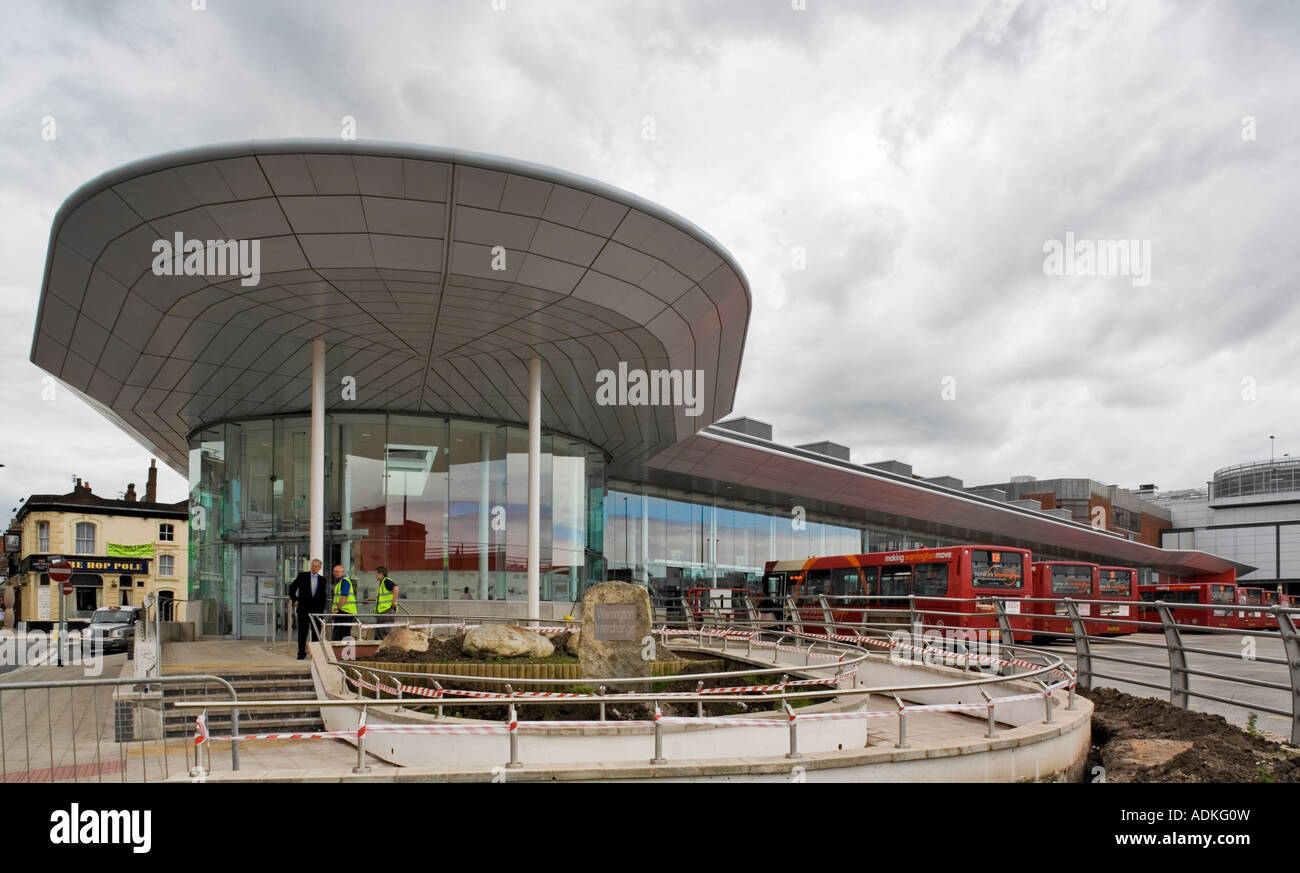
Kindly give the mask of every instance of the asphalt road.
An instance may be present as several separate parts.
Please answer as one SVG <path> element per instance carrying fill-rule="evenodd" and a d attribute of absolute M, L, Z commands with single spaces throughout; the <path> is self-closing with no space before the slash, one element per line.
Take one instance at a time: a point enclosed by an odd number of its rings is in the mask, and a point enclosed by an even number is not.
<path fill-rule="evenodd" d="M 1095 678 L 1093 687 L 1113 687 L 1130 694 L 1168 699 L 1170 693 L 1122 681 L 1126 679 L 1144 681 L 1167 686 L 1169 682 L 1168 655 L 1162 634 L 1142 633 L 1108 640 L 1094 641 L 1092 647 L 1094 672 L 1120 678 Z M 1288 670 L 1284 665 L 1261 662 L 1258 658 L 1271 657 L 1284 660 L 1284 650 L 1281 638 L 1275 633 L 1254 639 L 1255 661 L 1245 656 L 1248 638 L 1238 634 L 1183 634 L 1182 645 L 1223 653 L 1219 655 L 1190 653 L 1186 655 L 1188 669 L 1274 682 L 1289 686 Z M 1195 710 L 1219 714 L 1244 728 L 1252 711 L 1257 715 L 1257 729 L 1285 739 L 1291 734 L 1290 718 L 1259 711 L 1258 706 L 1267 706 L 1284 711 L 1291 711 L 1292 692 L 1246 685 L 1237 682 L 1191 675 L 1190 689 L 1236 701 L 1235 705 L 1190 697 L 1190 707 Z M 1058 643 L 1045 647 L 1064 656 L 1069 663 L 1075 665 L 1074 644 Z M 1101 660 L 1099 654 L 1148 662 L 1158 667 L 1138 666 Z M 1153 643 L 1160 648 L 1149 648 L 1134 643 Z"/>
<path fill-rule="evenodd" d="M 41 634 L 39 643 L 34 643 L 21 633 L 6 629 L 0 631 L 0 675 L 8 674 L 25 667 L 43 667 L 55 665 L 55 657 L 52 644 L 48 636 Z M 119 663 L 125 656 L 119 653 L 102 655 L 104 662 Z M 75 678 L 85 674 L 82 666 L 76 666 L 75 671 L 70 672 L 69 678 Z M 78 654 L 72 653 L 73 665 L 79 665 Z"/>

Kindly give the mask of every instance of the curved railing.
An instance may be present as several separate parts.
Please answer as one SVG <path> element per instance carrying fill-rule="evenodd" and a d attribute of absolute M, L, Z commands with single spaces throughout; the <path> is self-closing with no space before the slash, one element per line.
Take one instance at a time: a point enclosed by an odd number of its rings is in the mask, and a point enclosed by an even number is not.
<path fill-rule="evenodd" d="M 861 719 L 897 719 L 899 748 L 906 748 L 908 716 L 939 712 L 964 713 L 987 718 L 987 736 L 996 736 L 998 708 L 1040 699 L 1044 704 L 1043 722 L 1052 723 L 1055 691 L 1067 690 L 1067 709 L 1074 710 L 1074 672 L 1060 655 L 1023 646 L 1015 658 L 931 647 L 905 629 L 893 628 L 888 634 L 865 627 L 851 637 L 755 627 L 746 624 L 675 627 L 666 622 L 651 631 L 655 639 L 675 646 L 746 660 L 770 653 L 773 666 L 752 665 L 736 670 L 621 678 L 578 678 L 496 677 L 399 671 L 339 659 L 330 644 L 323 646 L 329 664 L 338 670 L 348 695 L 313 702 L 325 708 L 352 707 L 359 711 L 354 729 L 321 732 L 300 738 L 344 738 L 358 746 L 358 772 L 364 772 L 366 733 L 480 734 L 504 733 L 510 736 L 510 765 L 520 766 L 517 741 L 519 730 L 570 731 L 600 726 L 651 729 L 656 747 L 652 763 L 663 763 L 662 729 L 670 725 L 705 727 L 786 727 L 789 731 L 789 757 L 798 757 L 798 725 L 828 720 Z M 920 681 L 870 685 L 855 674 L 861 666 L 886 659 L 893 664 L 958 667 L 981 672 L 934 679 L 935 671 Z M 519 711 L 575 703 L 596 705 L 601 717 L 591 720 L 522 720 Z M 434 707 L 438 718 L 426 723 L 366 725 L 368 709 L 412 709 Z M 417 627 L 457 629 L 506 620 L 494 616 L 463 619 L 426 615 L 402 617 L 393 623 Z M 741 716 L 705 716 L 704 704 L 726 702 L 775 704 L 780 710 Z M 904 696 L 976 688 L 983 700 L 904 704 Z M 605 704 L 642 703 L 654 708 L 651 720 L 605 720 Z M 471 710 L 505 705 L 504 720 L 443 718 L 443 707 Z M 202 717 L 196 722 L 196 741 L 282 739 L 283 734 L 213 737 L 204 730 Z M 514 690 L 517 682 L 545 686 L 593 686 L 597 693 Z M 666 703 L 695 703 L 695 716 L 668 716 L 660 711 Z M 647 684 L 696 682 L 694 691 L 652 691 Z M 741 681 L 749 676 L 760 683 L 703 688 L 704 680 Z M 1015 680 L 1021 693 L 994 696 L 989 689 Z M 885 710 L 867 708 L 872 695 L 888 697 L 895 705 Z M 499 687 L 500 691 L 480 691 L 454 687 L 466 683 Z M 572 627 L 571 621 L 538 629 L 557 633 Z M 798 703 L 838 704 L 797 711 Z M 245 701 L 243 707 L 258 707 L 263 701 Z M 220 708 L 219 702 L 189 708 Z M 763 677 L 781 678 L 763 685 Z"/>

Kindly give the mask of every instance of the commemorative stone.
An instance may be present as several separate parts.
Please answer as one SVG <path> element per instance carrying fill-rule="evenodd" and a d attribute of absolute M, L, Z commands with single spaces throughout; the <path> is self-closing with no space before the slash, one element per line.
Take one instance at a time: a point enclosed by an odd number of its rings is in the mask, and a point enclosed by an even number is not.
<path fill-rule="evenodd" d="M 584 594 L 578 649 L 580 672 L 584 678 L 624 678 L 650 675 L 652 650 L 649 644 L 652 613 L 647 589 L 634 584 L 622 582 L 605 582 L 591 588 Z"/>

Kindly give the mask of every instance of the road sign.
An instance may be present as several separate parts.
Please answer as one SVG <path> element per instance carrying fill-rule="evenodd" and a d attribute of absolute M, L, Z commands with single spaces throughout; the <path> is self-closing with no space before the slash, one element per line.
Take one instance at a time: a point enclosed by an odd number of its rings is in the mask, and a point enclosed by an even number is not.
<path fill-rule="evenodd" d="M 72 573 L 72 569 L 69 563 L 60 557 L 56 560 L 52 560 L 49 565 L 48 574 L 51 581 L 61 586 L 61 593 L 65 597 L 73 592 L 70 580 Z M 60 627 L 57 648 L 57 665 L 62 666 L 65 660 L 63 654 L 64 642 L 67 637 L 67 611 L 64 607 L 64 601 L 60 601 Z"/>

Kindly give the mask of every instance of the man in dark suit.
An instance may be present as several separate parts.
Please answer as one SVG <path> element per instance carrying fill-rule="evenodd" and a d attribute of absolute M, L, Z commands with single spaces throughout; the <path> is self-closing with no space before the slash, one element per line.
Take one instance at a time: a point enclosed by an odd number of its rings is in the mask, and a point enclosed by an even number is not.
<path fill-rule="evenodd" d="M 328 583 L 322 572 L 323 565 L 320 559 L 314 559 L 311 563 L 311 570 L 300 572 L 289 588 L 289 596 L 297 614 L 298 636 L 298 659 L 305 659 L 307 636 L 310 628 L 311 639 L 315 642 L 319 639 L 316 628 L 310 618 L 311 614 L 321 614 L 327 612 L 328 592 Z"/>

